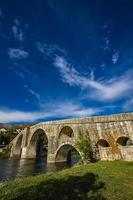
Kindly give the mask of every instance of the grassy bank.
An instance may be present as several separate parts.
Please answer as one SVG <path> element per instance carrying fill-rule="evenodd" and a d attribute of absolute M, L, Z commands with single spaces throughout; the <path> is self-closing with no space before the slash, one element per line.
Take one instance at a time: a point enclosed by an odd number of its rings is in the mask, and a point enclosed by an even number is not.
<path fill-rule="evenodd" d="M 105 199 L 114 200 L 133 200 L 133 162 L 125 162 L 121 161 L 109 162 L 99 162 L 87 165 L 81 166 L 76 166 L 72 168 L 61 171 L 54 173 L 49 173 L 37 176 L 20 179 L 0 184 L 0 200 L 7 200 L 16 199 L 27 200 L 31 199 L 34 200 L 41 200 L 39 199 L 48 200 L 97 200 Z"/>

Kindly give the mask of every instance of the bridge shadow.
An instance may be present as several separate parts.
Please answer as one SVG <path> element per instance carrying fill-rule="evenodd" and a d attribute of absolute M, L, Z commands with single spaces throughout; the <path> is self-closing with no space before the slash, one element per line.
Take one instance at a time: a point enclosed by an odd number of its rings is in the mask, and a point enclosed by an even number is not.
<path fill-rule="evenodd" d="M 101 182 L 99 179 L 98 175 L 96 175 L 92 173 L 87 173 L 87 174 L 81 177 L 82 176 L 71 176 L 64 178 L 56 179 L 47 181 L 41 181 L 40 184 L 32 186 L 27 188 L 23 188 L 23 191 L 21 191 L 21 195 L 16 199 L 21 199 L 30 200 L 28 199 L 37 200 L 106 200 L 102 194 L 102 192 L 105 187 L 105 183 Z"/>

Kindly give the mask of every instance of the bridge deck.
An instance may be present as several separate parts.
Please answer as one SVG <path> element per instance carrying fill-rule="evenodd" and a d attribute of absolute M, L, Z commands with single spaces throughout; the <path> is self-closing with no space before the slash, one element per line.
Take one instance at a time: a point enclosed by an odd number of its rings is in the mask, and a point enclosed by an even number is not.
<path fill-rule="evenodd" d="M 43 124 L 49 125 L 53 125 L 70 124 L 81 124 L 98 123 L 114 122 L 129 121 L 133 121 L 133 112 L 130 113 L 118 114 L 109 115 L 101 116 L 88 117 L 84 118 L 74 118 L 59 120 L 50 121 L 42 122 L 32 126 L 32 127 Z"/>

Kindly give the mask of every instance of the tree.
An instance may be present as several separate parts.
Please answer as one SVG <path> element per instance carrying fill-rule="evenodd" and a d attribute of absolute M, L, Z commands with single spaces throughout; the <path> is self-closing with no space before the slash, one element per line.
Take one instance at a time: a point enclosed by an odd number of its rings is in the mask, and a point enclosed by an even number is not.
<path fill-rule="evenodd" d="M 5 143 L 8 144 L 15 138 L 18 133 L 14 127 L 9 127 L 11 128 L 7 128 L 7 130 L 4 136 L 6 139 L 6 141 L 9 141 Z"/>
<path fill-rule="evenodd" d="M 85 134 L 80 133 L 79 136 L 79 137 L 75 143 L 75 147 L 80 151 L 81 155 L 81 160 L 82 158 L 83 163 L 88 163 L 92 158 L 92 148 L 90 139 L 88 135 L 88 134 L 85 133 Z"/>

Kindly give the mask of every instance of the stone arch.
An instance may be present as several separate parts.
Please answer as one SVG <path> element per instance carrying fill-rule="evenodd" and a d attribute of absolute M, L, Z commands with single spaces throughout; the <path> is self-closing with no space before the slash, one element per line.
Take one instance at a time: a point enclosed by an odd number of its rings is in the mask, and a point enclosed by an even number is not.
<path fill-rule="evenodd" d="M 43 128 L 39 128 L 35 130 L 32 135 L 29 142 L 28 147 L 28 157 L 33 158 L 37 157 L 39 154 L 41 150 L 43 150 L 47 151 L 48 147 L 48 138 L 46 133 L 45 130 L 41 129 Z"/>
<path fill-rule="evenodd" d="M 16 157 L 20 158 L 21 156 L 22 149 L 22 145 L 23 135 L 22 134 L 18 136 L 14 146 L 13 155 L 15 157 Z"/>
<path fill-rule="evenodd" d="M 121 146 L 129 146 L 133 144 L 131 139 L 129 137 L 125 136 L 120 136 L 122 137 L 118 137 L 116 141 L 117 144 Z"/>
<path fill-rule="evenodd" d="M 102 138 L 103 139 L 99 139 L 96 144 L 96 150 L 97 158 L 101 160 L 109 160 L 109 157 L 108 157 L 110 149 L 110 145 L 108 141 L 107 140 Z"/>
<path fill-rule="evenodd" d="M 72 128 L 69 126 L 65 126 L 63 127 L 62 127 L 59 133 L 59 139 L 62 135 L 63 136 L 71 138 L 74 137 L 74 133 Z"/>
<path fill-rule="evenodd" d="M 78 148 L 73 147 L 75 146 L 69 143 L 65 143 L 61 145 L 60 145 L 56 151 L 55 156 L 55 160 L 56 164 L 58 162 L 68 162 L 70 158 L 70 154 L 72 150 L 76 150 L 76 151 L 79 155 L 81 158 L 81 153 L 76 149 Z"/>
<path fill-rule="evenodd" d="M 99 139 L 101 140 L 98 140 L 97 145 L 96 143 L 97 146 L 107 148 L 105 147 L 110 147 L 110 146 L 107 140 L 103 139 Z"/>
<path fill-rule="evenodd" d="M 69 126 L 65 126 L 61 127 L 61 128 L 58 135 L 57 140 L 58 141 L 57 146 L 59 146 L 64 143 L 71 143 L 72 142 L 74 138 L 74 134 L 73 129 Z"/>

